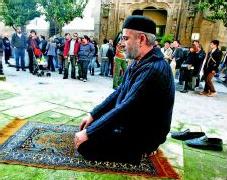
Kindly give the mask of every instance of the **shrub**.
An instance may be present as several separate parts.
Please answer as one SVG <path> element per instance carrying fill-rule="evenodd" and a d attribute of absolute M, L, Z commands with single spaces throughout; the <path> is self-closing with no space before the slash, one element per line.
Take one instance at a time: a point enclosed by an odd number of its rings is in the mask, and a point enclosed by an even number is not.
<path fill-rule="evenodd" d="M 160 45 L 163 47 L 166 41 L 167 41 L 173 42 L 174 38 L 174 35 L 172 34 L 167 34 L 165 35 L 161 38 Z"/>

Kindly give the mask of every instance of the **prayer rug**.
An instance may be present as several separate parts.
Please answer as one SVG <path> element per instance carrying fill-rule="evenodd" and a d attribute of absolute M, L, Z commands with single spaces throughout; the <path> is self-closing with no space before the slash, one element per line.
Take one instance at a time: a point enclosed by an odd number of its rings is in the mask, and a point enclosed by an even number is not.
<path fill-rule="evenodd" d="M 144 157 L 139 165 L 135 165 L 124 163 L 107 162 L 89 161 L 86 160 L 75 150 L 73 141 L 75 132 L 79 131 L 78 127 L 67 125 L 55 125 L 33 122 L 28 122 L 21 120 L 17 120 L 0 132 L 0 153 L 0 163 L 17 164 L 37 167 L 59 169 L 75 170 L 108 173 L 114 173 L 132 175 L 138 175 L 147 177 L 164 178 L 169 178 L 178 179 L 179 176 L 168 162 L 166 157 L 164 157 L 162 151 L 158 150 L 154 155 Z M 21 127 L 17 132 L 14 132 L 16 128 L 13 130 L 13 123 Z M 9 128 L 11 132 L 7 132 Z"/>

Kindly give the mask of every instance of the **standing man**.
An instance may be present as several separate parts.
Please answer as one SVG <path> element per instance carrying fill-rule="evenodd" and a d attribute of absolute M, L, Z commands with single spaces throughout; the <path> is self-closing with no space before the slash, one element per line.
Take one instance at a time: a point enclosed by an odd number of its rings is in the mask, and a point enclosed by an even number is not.
<path fill-rule="evenodd" d="M 68 79 L 68 76 L 69 66 L 71 62 L 71 77 L 72 79 L 76 79 L 76 72 L 75 68 L 76 64 L 76 58 L 77 58 L 80 45 L 80 43 L 78 41 L 78 34 L 76 33 L 73 34 L 73 38 L 72 39 L 69 33 L 66 33 L 66 41 L 65 43 L 63 55 L 64 55 L 65 63 L 64 75 L 63 79 Z"/>
<path fill-rule="evenodd" d="M 109 45 L 107 39 L 105 39 L 104 38 L 103 43 L 100 48 L 101 63 L 101 67 L 100 74 L 102 76 L 108 76 L 109 70 L 109 60 L 107 56 L 108 48 L 109 50 Z"/>
<path fill-rule="evenodd" d="M 172 56 L 172 60 L 170 64 L 171 67 L 175 78 L 176 72 L 177 71 L 178 71 L 179 77 L 179 84 L 182 85 L 183 85 L 182 74 L 180 71 L 181 66 L 184 60 L 183 57 L 184 57 L 183 50 L 180 45 L 180 42 L 177 40 L 176 39 L 173 43 L 174 50 Z"/>
<path fill-rule="evenodd" d="M 40 35 L 40 42 L 39 47 L 43 54 L 44 55 L 46 56 L 46 51 L 47 43 L 48 43 L 44 35 Z"/>
<path fill-rule="evenodd" d="M 195 60 L 193 64 L 194 69 L 193 72 L 192 82 L 192 86 L 193 90 L 195 88 L 199 88 L 200 80 L 200 72 L 202 68 L 202 67 L 206 54 L 198 40 L 194 40 L 193 43 L 196 47 L 196 55 Z"/>
<path fill-rule="evenodd" d="M 223 59 L 223 65 L 224 67 L 222 68 L 225 68 L 225 76 L 222 78 L 226 79 L 223 81 L 226 85 L 227 83 L 227 51 L 226 51 L 224 56 Z"/>
<path fill-rule="evenodd" d="M 109 60 L 110 73 L 109 73 L 112 78 L 113 76 L 114 62 L 115 50 L 113 46 L 113 40 L 111 39 L 109 39 L 109 48 L 107 52 L 107 56 Z"/>
<path fill-rule="evenodd" d="M 11 55 L 11 46 L 10 41 L 8 37 L 8 34 L 5 34 L 3 40 L 3 44 L 4 54 L 5 64 L 9 64 L 9 60 Z"/>
<path fill-rule="evenodd" d="M 0 75 L 4 75 L 3 70 L 2 60 L 3 52 L 3 41 L 1 33 L 0 35 Z"/>
<path fill-rule="evenodd" d="M 126 53 L 126 58 L 133 59 L 133 61 L 126 71 L 122 84 L 103 102 L 94 108 L 88 117 L 83 120 L 80 127 L 81 131 L 76 133 L 74 141 L 77 149 L 86 159 L 91 160 L 106 161 L 125 162 L 139 164 L 143 154 L 149 154 L 157 149 L 159 145 L 165 142 L 168 133 L 170 129 L 174 100 L 175 87 L 170 65 L 165 61 L 159 47 L 155 49 L 155 36 L 156 26 L 153 21 L 143 16 L 130 16 L 124 21 L 123 28 L 122 43 L 125 47 Z"/>
<path fill-rule="evenodd" d="M 173 51 L 170 46 L 171 42 L 170 41 L 166 41 L 163 48 L 161 48 L 161 50 L 164 56 L 164 58 L 169 64 L 171 61 Z"/>
<path fill-rule="evenodd" d="M 213 84 L 212 79 L 217 72 L 218 71 L 218 67 L 221 61 L 222 55 L 222 51 L 218 49 L 219 43 L 219 41 L 217 40 L 212 40 L 210 43 L 210 45 L 211 51 L 208 53 L 206 61 L 203 69 L 204 73 L 205 84 L 204 89 L 201 93 L 200 91 L 200 95 L 206 95 L 210 97 L 216 96 L 216 94 L 217 94 Z"/>
<path fill-rule="evenodd" d="M 26 72 L 25 67 L 25 49 L 27 45 L 27 39 L 26 37 L 22 32 L 20 27 L 19 26 L 16 30 L 16 31 L 12 36 L 12 38 L 11 43 L 13 48 L 14 48 L 16 63 L 16 71 L 19 71 L 21 66 L 21 68 L 24 72 L 25 70 Z M 20 59 L 20 64 L 19 62 Z"/>
<path fill-rule="evenodd" d="M 27 50 L 29 58 L 29 72 L 32 73 L 33 73 L 34 69 L 34 56 L 36 56 L 36 58 L 40 57 L 36 55 L 38 54 L 35 54 L 35 48 L 39 49 L 40 40 L 39 39 L 35 30 L 31 30 L 29 36 L 27 43 L 28 43 L 28 46 Z"/>
<path fill-rule="evenodd" d="M 93 45 L 95 49 L 95 52 L 93 56 L 89 65 L 90 74 L 93 76 L 94 76 L 95 66 L 95 64 L 99 65 L 97 64 L 98 54 L 98 47 L 97 43 L 92 35 L 90 38 L 90 41 Z"/>

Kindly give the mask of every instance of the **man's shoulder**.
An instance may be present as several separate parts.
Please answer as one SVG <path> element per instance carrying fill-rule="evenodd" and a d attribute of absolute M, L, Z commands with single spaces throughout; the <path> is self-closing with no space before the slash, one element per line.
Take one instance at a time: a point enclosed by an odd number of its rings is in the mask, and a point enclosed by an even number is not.
<path fill-rule="evenodd" d="M 221 50 L 217 48 L 212 54 L 216 55 L 217 56 L 222 56 L 222 54 L 223 54 Z"/>
<path fill-rule="evenodd" d="M 183 52 L 184 50 L 184 48 L 183 47 L 180 47 L 176 48 L 176 51 L 179 52 Z"/>
<path fill-rule="evenodd" d="M 12 38 L 15 38 L 17 34 L 15 32 L 12 34 Z"/>

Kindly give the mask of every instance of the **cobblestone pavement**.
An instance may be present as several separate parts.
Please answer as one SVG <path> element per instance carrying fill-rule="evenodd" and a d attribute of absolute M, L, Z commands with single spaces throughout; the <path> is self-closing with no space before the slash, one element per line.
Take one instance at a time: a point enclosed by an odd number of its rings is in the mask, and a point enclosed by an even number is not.
<path fill-rule="evenodd" d="M 100 102 L 112 92 L 113 92 L 112 85 L 112 79 L 108 77 L 99 77 L 97 71 L 95 76 L 89 76 L 87 82 L 83 82 L 78 80 L 70 79 L 63 80 L 61 75 L 56 72 L 52 73 L 52 77 L 39 77 L 31 75 L 28 70 L 25 72 L 21 71 L 17 72 L 13 67 L 8 67 L 4 66 L 4 71 L 7 81 L 0 83 L 0 88 L 14 93 L 18 95 L 17 99 L 20 99 L 16 102 L 11 100 L 14 105 L 12 106 L 17 106 L 35 103 L 38 102 L 54 103 L 55 105 L 62 104 L 70 107 L 71 102 L 77 102 L 82 101 L 91 103 L 91 107 L 86 107 L 88 111 L 96 104 Z M 223 138 L 225 143 L 227 143 L 227 89 L 223 84 L 215 82 L 215 86 L 217 90 L 218 94 L 216 97 L 199 96 L 197 92 L 190 92 L 185 94 L 178 91 L 176 91 L 176 95 L 173 116 L 172 127 L 177 127 L 182 126 L 182 128 L 187 128 L 186 124 L 196 125 L 201 127 L 206 133 L 215 132 L 217 136 Z M 10 100 L 6 101 L 10 107 Z"/>
<path fill-rule="evenodd" d="M 50 77 L 38 77 L 30 74 L 27 69 L 27 72 L 21 71 L 17 72 L 15 68 L 4 65 L 4 71 L 6 78 L 6 82 L 0 81 L 0 98 L 1 102 L 0 109 L 0 119 L 2 114 L 12 117 L 18 116 L 16 117 L 28 118 L 43 112 L 53 111 L 62 113 L 74 117 L 90 111 L 94 106 L 103 100 L 113 91 L 112 86 L 112 78 L 98 76 L 99 72 L 97 71 L 95 76 L 88 76 L 88 82 L 83 82 L 78 80 L 70 79 L 63 80 L 61 75 L 56 72 L 52 73 Z M 198 92 L 181 93 L 176 90 L 176 94 L 172 124 L 172 130 L 183 130 L 189 128 L 193 131 L 194 130 L 204 131 L 208 137 L 217 137 L 222 138 L 225 144 L 227 144 L 227 89 L 222 83 L 215 82 L 215 86 L 217 90 L 218 94 L 216 97 L 199 96 Z M 171 141 L 166 143 L 165 149 L 169 155 L 175 153 L 176 160 L 175 161 L 176 167 L 183 166 L 182 156 L 178 156 L 178 154 L 182 155 L 182 147 L 175 151 L 174 149 L 174 145 L 171 146 Z"/>

